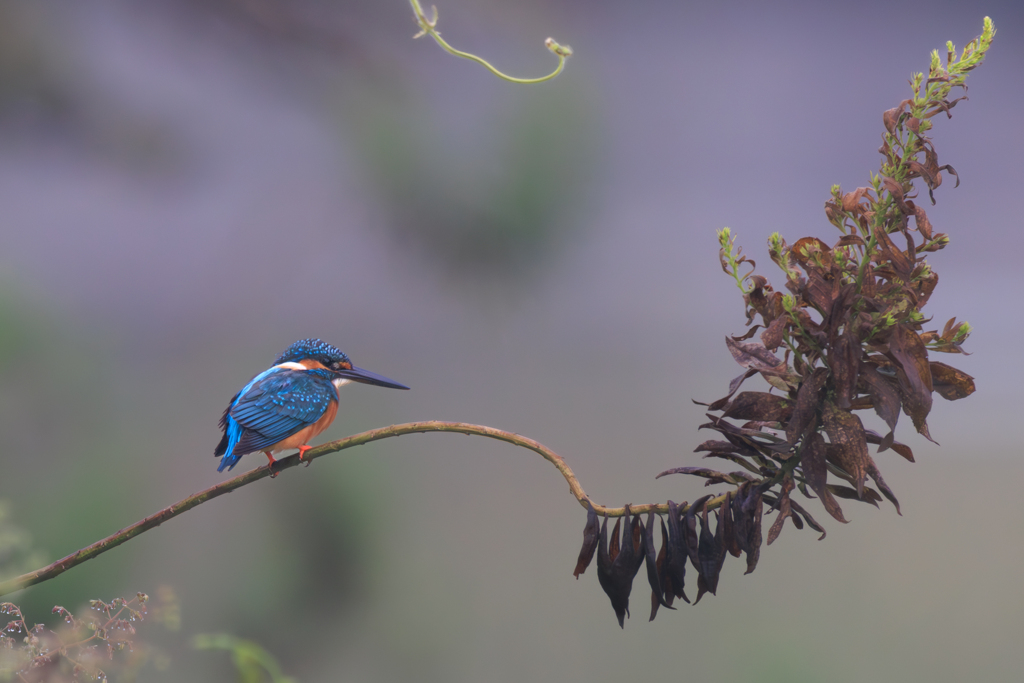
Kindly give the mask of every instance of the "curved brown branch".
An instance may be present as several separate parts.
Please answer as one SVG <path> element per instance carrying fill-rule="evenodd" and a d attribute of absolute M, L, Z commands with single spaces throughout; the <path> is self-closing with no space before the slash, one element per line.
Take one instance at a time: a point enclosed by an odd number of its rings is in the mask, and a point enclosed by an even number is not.
<path fill-rule="evenodd" d="M 300 464 L 297 454 L 279 460 L 272 466 L 264 465 L 197 493 L 143 519 L 138 522 L 40 569 L 0 583 L 0 596 L 46 581 L 135 537 L 207 501 Z M 569 484 L 570 491 L 583 507 L 587 507 L 590 500 L 571 469 L 562 457 L 533 439 L 495 428 L 464 423 L 436 421 L 425 421 L 395 425 L 368 431 L 321 445 L 305 452 L 305 460 L 310 461 L 329 454 L 384 439 L 413 433 L 450 432 L 481 436 L 502 441 L 534 451 L 555 466 Z M 649 512 L 668 513 L 667 504 L 630 505 L 631 514 L 639 514 Z M 625 514 L 625 507 L 611 508 L 591 503 L 599 515 L 618 517 Z M 725 497 L 720 495 L 709 502 L 708 508 L 717 507 Z"/>

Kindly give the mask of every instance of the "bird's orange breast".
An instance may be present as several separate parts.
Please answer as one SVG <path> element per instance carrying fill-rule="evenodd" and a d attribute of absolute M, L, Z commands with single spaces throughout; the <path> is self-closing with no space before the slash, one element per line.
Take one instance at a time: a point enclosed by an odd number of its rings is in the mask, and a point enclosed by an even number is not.
<path fill-rule="evenodd" d="M 275 452 L 298 448 L 299 446 L 306 445 L 313 439 L 327 429 L 335 419 L 338 411 L 338 401 L 330 401 L 325 413 L 315 422 L 265 450 Z"/>

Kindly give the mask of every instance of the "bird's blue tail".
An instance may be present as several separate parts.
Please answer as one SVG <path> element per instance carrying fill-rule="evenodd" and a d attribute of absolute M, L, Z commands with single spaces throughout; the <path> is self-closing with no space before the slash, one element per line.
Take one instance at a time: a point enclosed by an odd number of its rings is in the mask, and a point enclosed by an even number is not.
<path fill-rule="evenodd" d="M 221 472 L 228 468 L 229 472 L 236 465 L 240 459 L 242 454 L 235 454 L 235 448 L 241 438 L 243 429 L 230 415 L 227 414 L 226 425 L 227 447 L 221 461 L 218 466 L 217 471 Z"/>

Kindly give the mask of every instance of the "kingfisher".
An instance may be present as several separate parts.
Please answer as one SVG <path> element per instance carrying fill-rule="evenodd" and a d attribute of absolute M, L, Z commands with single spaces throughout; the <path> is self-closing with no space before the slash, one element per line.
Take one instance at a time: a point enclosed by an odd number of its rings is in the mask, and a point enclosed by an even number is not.
<path fill-rule="evenodd" d="M 353 366 L 348 356 L 337 347 L 315 338 L 296 341 L 278 357 L 270 368 L 257 375 L 232 398 L 218 423 L 224 434 L 215 451 L 215 457 L 223 456 L 217 471 L 232 470 L 244 454 L 261 451 L 267 456 L 270 466 L 276 462 L 274 453 L 298 448 L 300 460 L 311 447 L 308 442 L 327 429 L 337 415 L 340 386 L 353 382 L 405 390 L 409 387 L 372 372 Z"/>

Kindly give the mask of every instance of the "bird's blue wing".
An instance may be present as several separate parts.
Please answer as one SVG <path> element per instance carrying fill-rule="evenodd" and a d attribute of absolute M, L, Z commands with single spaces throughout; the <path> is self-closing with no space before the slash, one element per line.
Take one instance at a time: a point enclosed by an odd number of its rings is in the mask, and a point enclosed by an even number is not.
<path fill-rule="evenodd" d="M 231 469 L 242 455 L 267 448 L 298 432 L 322 417 L 332 401 L 337 401 L 337 392 L 329 379 L 317 372 L 275 368 L 254 379 L 232 403 L 225 416 L 227 442 L 224 457 L 217 470 Z"/>

